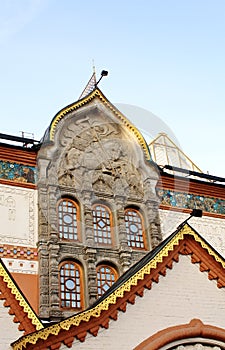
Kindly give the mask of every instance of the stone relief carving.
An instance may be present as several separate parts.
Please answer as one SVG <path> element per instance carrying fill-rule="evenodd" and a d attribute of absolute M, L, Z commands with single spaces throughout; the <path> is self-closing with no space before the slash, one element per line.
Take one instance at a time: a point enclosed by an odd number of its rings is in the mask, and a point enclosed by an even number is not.
<path fill-rule="evenodd" d="M 120 204 L 122 215 L 124 215 L 124 208 L 129 198 L 129 203 L 143 203 L 143 183 L 146 178 L 156 178 L 156 173 L 145 162 L 143 151 L 132 135 L 124 129 L 108 111 L 103 114 L 102 107 L 98 108 L 92 106 L 92 109 L 86 109 L 80 111 L 73 112 L 59 124 L 54 143 L 45 145 L 40 151 L 38 160 L 40 177 L 38 185 L 39 203 L 39 231 L 40 281 L 41 290 L 40 295 L 41 314 L 43 318 L 51 316 L 50 308 L 54 313 L 59 291 L 54 287 L 59 273 L 56 268 L 55 256 L 60 260 L 73 256 L 82 262 L 87 272 L 87 302 L 94 301 L 96 294 L 96 261 L 111 261 L 118 265 L 120 271 L 125 270 L 132 263 L 132 250 L 127 248 L 125 225 L 119 224 L 119 229 L 116 228 L 118 217 L 117 205 Z M 57 216 L 54 212 L 58 198 L 62 195 L 75 196 L 81 205 L 82 235 L 83 239 L 81 243 L 73 242 L 62 242 L 58 241 L 56 222 Z M 105 198 L 111 207 L 114 215 L 115 235 L 115 245 L 104 250 L 96 246 L 96 254 L 94 248 L 93 221 L 91 207 L 96 197 Z M 47 281 L 51 288 L 52 297 L 48 300 L 46 286 Z M 49 238 L 57 246 L 58 252 L 47 242 Z M 49 270 L 43 265 L 49 261 Z M 124 236 L 125 245 L 121 245 Z M 50 305 L 55 297 L 56 302 Z M 145 192 L 147 186 L 145 182 Z"/>
<path fill-rule="evenodd" d="M 9 221 L 15 221 L 16 215 L 16 208 L 15 210 L 16 204 L 14 198 L 11 196 L 3 195 L 3 193 L 0 197 L 0 206 L 7 208 L 7 212 L 8 214 L 7 216 Z"/>
<path fill-rule="evenodd" d="M 5 243 L 35 246 L 37 237 L 35 222 L 36 223 L 35 195 L 35 190 L 17 188 L 5 185 L 0 185 L 0 209 L 2 220 L 0 235 L 1 242 Z M 20 215 L 23 215 L 23 225 L 21 225 Z M 29 213 L 25 214 L 22 213 Z"/>
<path fill-rule="evenodd" d="M 128 140 L 123 139 L 118 129 L 119 125 L 100 120 L 95 120 L 91 122 L 87 116 L 84 120 L 75 122 L 74 124 L 69 125 L 64 133 L 65 140 L 61 143 L 65 145 L 65 149 L 59 162 L 58 171 L 58 184 L 66 186 L 73 187 L 76 189 L 88 188 L 96 192 L 103 192 L 109 195 L 116 193 L 124 195 L 133 195 L 137 197 L 143 196 L 143 186 L 140 172 L 135 165 L 128 147 Z"/>
<path fill-rule="evenodd" d="M 63 131 L 63 135 L 60 138 L 61 145 L 64 147 L 71 143 L 72 140 L 76 140 L 76 145 L 81 151 L 85 149 L 94 142 L 99 142 L 99 137 L 103 138 L 107 138 L 118 133 L 118 126 L 116 123 L 110 122 L 108 118 L 104 116 L 101 112 L 96 109 L 96 111 L 92 111 L 91 117 L 85 116 L 68 125 L 66 130 Z"/>

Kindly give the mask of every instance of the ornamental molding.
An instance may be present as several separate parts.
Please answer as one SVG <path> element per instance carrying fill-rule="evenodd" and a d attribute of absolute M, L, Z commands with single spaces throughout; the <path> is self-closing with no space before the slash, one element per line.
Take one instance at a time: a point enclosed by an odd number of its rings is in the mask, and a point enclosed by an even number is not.
<path fill-rule="evenodd" d="M 211 349 L 224 349 L 225 343 L 225 330 L 221 328 L 210 325 L 203 324 L 201 320 L 197 319 L 192 319 L 189 324 L 184 324 L 167 328 L 158 332 L 152 336 L 145 340 L 133 350 L 142 350 L 146 349 L 151 350 L 156 350 L 172 348 L 175 349 L 175 341 L 177 346 L 176 349 L 179 350 L 183 349 L 185 350 L 186 346 L 184 345 L 192 344 L 194 349 L 198 350 Z M 179 342 L 180 346 L 177 344 Z M 217 345 L 216 347 L 215 342 Z"/>
<path fill-rule="evenodd" d="M 1 145 L 0 150 L 0 159 L 4 161 L 14 162 L 17 163 L 26 165 L 35 166 L 36 164 L 36 151 L 30 148 L 18 148 L 12 145 L 7 144 L 9 145 L 4 144 L 6 145 Z"/>
<path fill-rule="evenodd" d="M 215 214 L 225 215 L 225 200 L 215 197 L 211 197 L 189 193 L 174 191 L 175 190 L 157 188 L 156 191 L 161 200 L 160 205 L 163 206 L 176 208 L 193 209 L 193 208 L 202 210 L 205 212 Z"/>
<path fill-rule="evenodd" d="M 138 141 L 138 142 L 144 151 L 145 156 L 147 160 L 151 160 L 149 148 L 145 140 L 137 128 L 119 111 L 116 107 L 111 104 L 98 88 L 97 88 L 86 97 L 64 108 L 56 114 L 51 123 L 49 135 L 50 141 L 54 141 L 56 131 L 58 123 L 69 113 L 73 112 L 86 105 L 90 102 L 96 98 L 100 101 L 110 110 L 111 110 L 116 117 L 122 124 L 134 134 Z"/>

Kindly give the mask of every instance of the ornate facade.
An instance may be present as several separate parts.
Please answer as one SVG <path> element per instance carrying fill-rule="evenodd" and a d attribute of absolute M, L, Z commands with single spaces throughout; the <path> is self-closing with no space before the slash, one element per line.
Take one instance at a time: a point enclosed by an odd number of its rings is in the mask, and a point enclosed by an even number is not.
<path fill-rule="evenodd" d="M 6 322 L 0 334 L 6 350 L 11 342 L 14 350 L 35 349 L 36 345 L 41 349 L 59 350 L 67 346 L 76 349 L 114 349 L 120 347 L 124 349 L 167 349 L 167 345 L 176 349 L 225 349 L 224 310 L 217 305 L 223 305 L 225 280 L 224 273 L 225 261 L 211 246 L 225 257 L 224 239 L 225 235 L 225 191 L 222 179 L 206 175 L 164 134 L 160 134 L 149 146 L 139 131 L 93 84 L 94 90 L 76 102 L 64 108 L 55 115 L 40 142 L 19 138 L 20 145 L 0 143 L 0 152 L 0 316 Z M 190 214 L 193 209 L 202 209 L 204 218 L 190 218 L 192 227 L 180 225 Z M 215 308 L 219 310 L 214 321 L 210 316 Z M 10 322 L 18 323 L 18 327 L 10 328 Z M 22 331 L 26 333 L 25 337 L 17 341 Z M 199 274 L 191 267 L 199 265 Z M 188 300 L 194 300 L 194 305 L 190 307 Z M 176 171 L 171 170 L 171 164 L 176 166 Z M 170 278 L 172 267 L 175 278 Z M 202 331 L 208 337 L 202 340 Z M 110 335 L 105 331 L 110 326 Z M 191 335 L 186 340 L 185 334 Z"/>
<path fill-rule="evenodd" d="M 38 172 L 40 176 L 38 182 L 39 214 L 39 236 L 38 245 L 40 268 L 40 314 L 42 318 L 59 319 L 88 306 L 96 300 L 99 281 L 97 277 L 100 266 L 113 270 L 116 274 L 109 273 L 109 287 L 114 279 L 119 276 L 142 257 L 148 251 L 155 247 L 162 239 L 161 235 L 158 208 L 158 198 L 155 192 L 155 185 L 159 177 L 157 169 L 150 161 L 150 157 L 141 136 L 132 124 L 109 103 L 99 90 L 95 90 L 92 94 L 81 103 L 69 106 L 63 115 L 57 114 L 53 120 L 46 134 L 38 154 Z M 68 287 L 63 288 L 59 281 L 59 268 L 65 261 L 69 270 Z M 82 292 L 73 300 L 68 296 L 75 293 L 77 282 Z M 71 275 L 72 270 L 79 278 L 73 279 Z M 84 295 L 84 299 L 79 302 L 80 294 Z M 61 270 L 61 279 L 66 278 Z"/>

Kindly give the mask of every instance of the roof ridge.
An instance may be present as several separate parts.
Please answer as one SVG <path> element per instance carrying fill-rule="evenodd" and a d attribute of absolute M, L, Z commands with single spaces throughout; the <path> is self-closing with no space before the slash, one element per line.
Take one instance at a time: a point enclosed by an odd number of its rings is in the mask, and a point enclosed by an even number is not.
<path fill-rule="evenodd" d="M 50 336 L 59 334 L 60 330 L 69 331 L 73 326 L 76 331 L 72 336 L 73 340 L 75 336 L 80 340 L 84 341 L 87 331 L 94 335 L 97 335 L 99 327 L 103 327 L 108 328 L 109 318 L 117 319 L 117 310 L 126 311 L 126 302 L 134 303 L 136 295 L 142 296 L 145 288 L 150 289 L 152 282 L 158 282 L 159 274 L 166 276 L 166 268 L 172 268 L 172 261 L 179 261 L 179 254 L 185 255 L 193 253 L 192 263 L 200 263 L 200 271 L 208 271 L 208 279 L 217 279 L 217 284 L 218 288 L 225 286 L 225 273 L 223 269 L 224 276 L 219 276 L 218 271 L 218 264 L 214 269 L 210 269 L 205 263 L 205 257 L 208 253 L 211 257 L 210 262 L 220 263 L 220 267 L 225 268 L 225 261 L 190 225 L 186 223 L 183 227 L 173 233 L 158 247 L 141 259 L 141 265 L 138 270 L 138 263 L 130 268 L 130 277 L 125 273 L 127 280 L 114 284 L 108 291 L 103 298 L 101 298 L 94 304 L 90 308 L 49 327 L 24 337 L 13 344 L 13 350 L 21 350 L 29 343 L 35 344 L 40 339 L 46 339 Z M 204 250 L 204 254 L 194 254 L 193 249 L 194 245 L 190 242 L 195 242 L 201 246 Z M 108 311 L 111 314 L 106 321 L 105 316 Z M 92 319 L 95 324 L 95 327 L 91 326 Z M 96 327 L 96 321 L 99 317 L 99 323 Z M 104 322 L 101 319 L 101 315 L 104 315 Z M 145 282 L 148 275 L 150 280 Z M 169 263 L 169 255 L 172 260 Z M 182 239 L 184 243 L 180 245 Z M 112 310 L 112 315 L 109 310 Z M 90 320 L 90 327 L 88 323 Z M 79 326 L 81 329 L 79 333 Z"/>

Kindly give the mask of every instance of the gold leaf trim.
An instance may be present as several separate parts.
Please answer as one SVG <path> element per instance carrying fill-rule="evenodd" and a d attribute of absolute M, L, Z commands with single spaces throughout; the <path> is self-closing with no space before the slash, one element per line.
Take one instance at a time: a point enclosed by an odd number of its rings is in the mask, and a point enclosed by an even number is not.
<path fill-rule="evenodd" d="M 154 258 L 150 261 L 140 270 L 136 274 L 132 276 L 122 285 L 115 291 L 99 304 L 93 308 L 89 310 L 85 311 L 66 320 L 62 321 L 56 325 L 50 326 L 37 332 L 30 335 L 25 336 L 12 346 L 14 350 L 23 350 L 28 343 L 35 344 L 38 339 L 46 340 L 50 335 L 58 335 L 61 329 L 65 330 L 69 330 L 71 326 L 78 326 L 82 321 L 87 322 L 89 321 L 91 317 L 98 318 L 103 310 L 108 310 L 111 305 L 116 303 L 117 298 L 123 297 L 126 292 L 131 290 L 132 286 L 136 286 L 139 280 L 143 280 L 145 275 L 150 273 L 152 269 L 156 268 L 158 263 L 161 263 L 165 257 L 167 257 L 174 247 L 178 245 L 181 240 L 183 240 L 185 235 L 190 235 L 194 237 L 195 241 L 199 242 L 202 248 L 206 249 L 209 254 L 210 255 L 225 268 L 225 261 L 220 257 L 216 253 L 207 243 L 203 241 L 199 235 L 189 226 L 185 225 L 167 244 L 167 245 L 160 250 Z"/>
<path fill-rule="evenodd" d="M 149 160 L 151 159 L 150 154 L 150 152 L 146 142 L 142 135 L 136 127 L 121 113 L 105 98 L 99 89 L 95 89 L 88 97 L 86 97 L 63 109 L 56 115 L 50 127 L 50 141 L 54 141 L 55 131 L 56 133 L 56 128 L 61 119 L 67 114 L 78 109 L 88 103 L 96 97 L 100 99 L 122 122 L 125 126 L 133 132 L 142 148 L 143 148 L 146 159 Z"/>
<path fill-rule="evenodd" d="M 32 309 L 25 300 L 16 286 L 10 277 L 7 272 L 4 268 L 2 264 L 0 264 L 0 276 L 4 277 L 3 278 L 3 280 L 7 285 L 7 286 L 11 291 L 11 292 L 15 297 L 15 298 L 19 303 L 19 304 L 23 309 L 26 314 L 31 321 L 33 325 L 35 325 L 37 330 L 39 330 L 43 329 L 43 325 L 42 324 Z"/>

